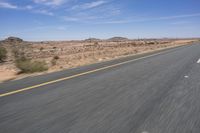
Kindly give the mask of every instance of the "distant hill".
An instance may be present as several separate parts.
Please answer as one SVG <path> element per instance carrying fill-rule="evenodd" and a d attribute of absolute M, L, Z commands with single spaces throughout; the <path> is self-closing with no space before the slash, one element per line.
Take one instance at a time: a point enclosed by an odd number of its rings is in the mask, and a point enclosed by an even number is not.
<path fill-rule="evenodd" d="M 93 38 L 87 38 L 89 39 L 85 39 L 84 41 L 89 42 L 97 42 L 101 41 L 101 39 Z"/>
<path fill-rule="evenodd" d="M 108 41 L 112 41 L 116 42 L 121 41 L 126 41 L 130 39 L 123 37 L 111 37 L 113 38 L 109 38 Z"/>
<path fill-rule="evenodd" d="M 8 37 L 7 39 L 3 40 L 4 42 L 13 43 L 19 43 L 23 42 L 23 39 L 16 37 Z"/>

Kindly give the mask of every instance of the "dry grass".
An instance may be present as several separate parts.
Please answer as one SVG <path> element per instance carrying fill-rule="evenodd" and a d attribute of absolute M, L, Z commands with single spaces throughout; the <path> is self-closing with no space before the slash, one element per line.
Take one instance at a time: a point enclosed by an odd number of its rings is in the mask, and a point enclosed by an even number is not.
<path fill-rule="evenodd" d="M 15 65 L 19 68 L 12 69 L 14 75 L 21 70 L 25 72 L 38 72 L 45 71 L 49 68 L 48 72 L 51 72 L 61 70 L 64 68 L 71 68 L 85 65 L 120 57 L 130 55 L 161 49 L 175 46 L 184 45 L 192 42 L 196 40 L 137 40 L 139 41 L 133 40 L 116 42 L 108 41 L 90 42 L 84 41 L 65 41 L 43 42 L 22 42 L 19 44 L 12 45 L 6 44 L 5 45 L 10 52 L 8 54 L 10 55 L 8 61 L 10 64 L 14 64 L 15 61 L 18 56 L 14 55 L 13 51 L 17 51 L 24 56 L 32 60 L 33 61 L 19 62 Z M 41 62 L 47 63 L 40 67 Z M 0 73 L 2 76 L 1 67 L 0 67 Z M 10 74 L 8 71 L 6 73 Z M 31 67 L 34 66 L 35 68 Z"/>
<path fill-rule="evenodd" d="M 32 61 L 28 59 L 24 60 L 19 60 L 19 58 L 16 62 L 17 69 L 18 68 L 20 69 L 20 73 L 27 73 L 42 72 L 48 70 L 48 68 L 45 62 L 43 61 Z"/>

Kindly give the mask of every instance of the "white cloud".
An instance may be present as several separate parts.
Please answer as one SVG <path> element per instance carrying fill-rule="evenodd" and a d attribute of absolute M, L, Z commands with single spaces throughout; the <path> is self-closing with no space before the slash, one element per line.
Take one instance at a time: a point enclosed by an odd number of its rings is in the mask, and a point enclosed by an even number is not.
<path fill-rule="evenodd" d="M 33 0 L 35 3 L 47 5 L 58 6 L 64 3 L 66 0 Z"/>
<path fill-rule="evenodd" d="M 106 1 L 97 1 L 95 2 L 87 3 L 83 5 L 83 8 L 86 9 L 97 7 L 106 3 Z"/>
<path fill-rule="evenodd" d="M 82 22 L 86 23 L 86 22 L 99 20 L 104 18 L 104 16 L 98 16 L 90 14 L 80 13 L 70 16 L 66 16 L 62 17 L 64 20 L 70 22 L 70 21 L 73 22 L 81 22 L 84 23 Z"/>
<path fill-rule="evenodd" d="M 76 17 L 64 17 L 64 20 L 67 21 L 74 21 L 75 22 L 80 20 L 80 18 Z"/>
<path fill-rule="evenodd" d="M 158 17 L 152 18 L 154 17 L 150 18 L 146 18 L 142 19 L 134 20 L 131 22 L 142 22 L 151 21 L 166 20 L 182 19 L 187 18 L 196 17 L 200 17 L 200 13 L 195 13 L 193 14 L 186 14 L 171 16 Z"/>
<path fill-rule="evenodd" d="M 32 6 L 31 5 L 21 6 L 22 7 L 15 5 L 14 5 L 10 3 L 4 2 L 0 2 L 0 8 L 16 9 L 19 10 L 27 10 L 34 13 L 37 13 L 50 16 L 54 16 L 54 13 L 51 12 L 47 10 L 43 9 L 36 9 Z"/>
<path fill-rule="evenodd" d="M 157 19 L 162 20 L 168 20 L 172 19 L 185 18 L 192 17 L 196 17 L 200 16 L 200 13 L 197 13 L 193 14 L 186 14 L 182 15 L 170 16 L 157 18 Z"/>
<path fill-rule="evenodd" d="M 30 5 L 28 5 L 23 8 L 25 9 L 27 9 L 30 10 L 34 8 Z"/>
<path fill-rule="evenodd" d="M 112 21 L 108 21 L 96 23 L 97 24 L 119 24 L 130 23 L 132 21 L 128 20 L 116 20 Z"/>
<path fill-rule="evenodd" d="M 45 15 L 53 16 L 55 15 L 51 12 L 43 9 L 39 10 L 36 10 L 33 12 Z"/>
<path fill-rule="evenodd" d="M 118 24 L 131 23 L 144 22 L 155 21 L 170 20 L 182 19 L 186 18 L 195 17 L 200 17 L 200 13 L 195 13 L 193 14 L 187 14 L 172 16 L 156 17 L 148 18 L 132 19 L 125 20 L 127 19 L 115 20 L 106 21 L 95 23 L 96 24 Z M 170 23 L 175 25 L 176 23 L 177 25 L 189 23 L 188 21 L 179 21 L 178 22 Z"/>
<path fill-rule="evenodd" d="M 85 9 L 83 10 L 88 9 L 89 9 L 97 7 L 102 5 L 108 2 L 101 0 L 100 1 L 96 1 L 88 3 L 87 3 L 80 5 L 76 5 L 71 8 L 74 9 Z"/>
<path fill-rule="evenodd" d="M 192 23 L 189 21 L 175 21 L 177 22 L 173 22 L 170 24 L 175 25 L 180 25 Z"/>
<path fill-rule="evenodd" d="M 6 8 L 13 9 L 17 9 L 18 7 L 17 6 L 10 3 L 4 2 L 0 2 L 0 8 Z"/>
<path fill-rule="evenodd" d="M 55 29 L 63 31 L 67 29 L 66 26 L 59 26 Z"/>

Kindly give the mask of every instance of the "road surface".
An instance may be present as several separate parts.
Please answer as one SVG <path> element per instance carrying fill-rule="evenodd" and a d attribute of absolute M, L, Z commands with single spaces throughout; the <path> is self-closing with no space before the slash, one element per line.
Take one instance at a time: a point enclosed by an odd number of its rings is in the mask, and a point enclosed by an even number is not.
<path fill-rule="evenodd" d="M 153 53 L 123 58 L 117 60 L 100 63 L 77 68 L 36 77 L 32 77 L 0 84 L 0 133 L 200 133 L 200 44 L 194 44 Z"/>

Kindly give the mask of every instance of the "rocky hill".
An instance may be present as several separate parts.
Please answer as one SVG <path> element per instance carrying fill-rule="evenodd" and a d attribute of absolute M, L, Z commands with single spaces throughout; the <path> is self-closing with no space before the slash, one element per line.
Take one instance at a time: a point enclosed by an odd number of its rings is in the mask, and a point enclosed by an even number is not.
<path fill-rule="evenodd" d="M 84 40 L 86 42 L 96 42 L 103 41 L 101 39 L 93 38 L 89 38 Z"/>
<path fill-rule="evenodd" d="M 123 37 L 112 37 L 114 38 L 109 38 L 108 41 L 119 42 L 128 41 L 130 39 Z"/>

